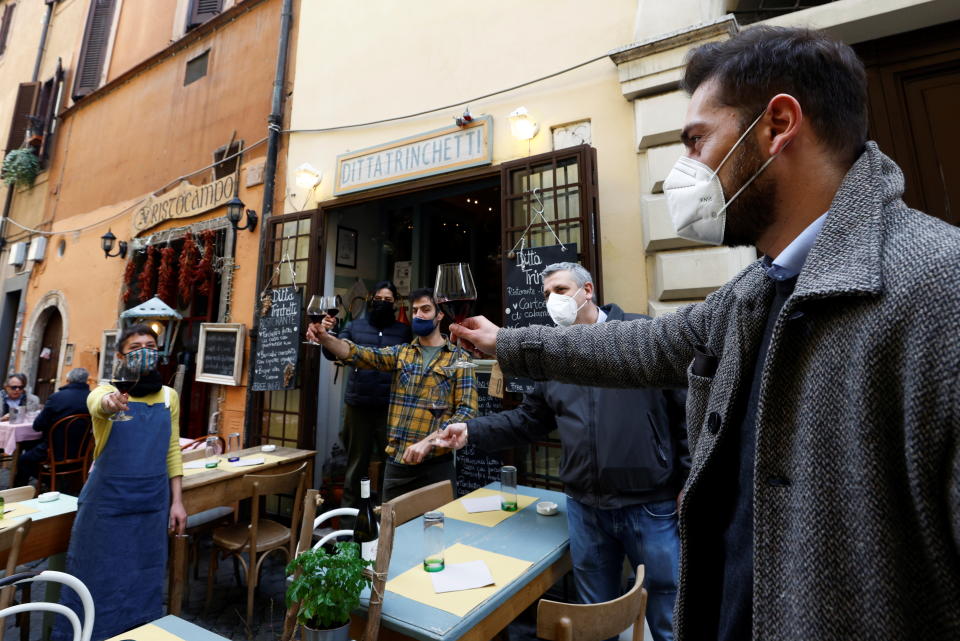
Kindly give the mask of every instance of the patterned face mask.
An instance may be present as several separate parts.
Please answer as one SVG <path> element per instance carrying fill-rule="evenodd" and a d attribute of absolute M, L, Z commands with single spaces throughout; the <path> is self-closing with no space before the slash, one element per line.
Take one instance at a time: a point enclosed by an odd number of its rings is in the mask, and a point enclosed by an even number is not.
<path fill-rule="evenodd" d="M 158 349 L 142 348 L 127 353 L 125 357 L 131 367 L 143 375 L 151 372 L 157 368 L 159 357 L 159 353 Z"/>

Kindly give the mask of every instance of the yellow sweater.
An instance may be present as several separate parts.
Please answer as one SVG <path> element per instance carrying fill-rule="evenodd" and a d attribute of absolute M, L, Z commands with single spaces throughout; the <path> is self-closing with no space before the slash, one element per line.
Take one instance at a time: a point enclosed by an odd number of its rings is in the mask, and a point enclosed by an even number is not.
<path fill-rule="evenodd" d="M 95 442 L 94 456 L 95 460 L 103 450 L 110 434 L 113 424 L 109 419 L 110 415 L 104 412 L 101 406 L 101 399 L 107 394 L 118 391 L 115 387 L 108 385 L 100 385 L 89 394 L 87 401 L 88 409 L 92 419 Z M 170 413 L 172 426 L 167 458 L 168 478 L 182 476 L 182 458 L 179 443 L 179 398 L 175 390 L 170 387 Z M 164 392 L 162 388 L 157 393 L 142 397 L 130 397 L 131 401 L 144 403 L 151 405 L 164 402 Z"/>

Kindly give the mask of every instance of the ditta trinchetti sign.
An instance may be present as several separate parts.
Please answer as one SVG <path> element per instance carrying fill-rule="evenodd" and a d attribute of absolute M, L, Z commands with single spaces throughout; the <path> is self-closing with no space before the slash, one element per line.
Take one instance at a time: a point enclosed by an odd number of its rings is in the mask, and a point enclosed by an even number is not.
<path fill-rule="evenodd" d="M 223 205 L 234 195 L 237 183 L 235 173 L 198 187 L 184 180 L 174 189 L 159 196 L 150 196 L 134 212 L 132 223 L 132 231 L 134 236 L 167 220 L 191 217 Z"/>
<path fill-rule="evenodd" d="M 491 145 L 492 119 L 489 115 L 477 119 L 463 127 L 454 125 L 391 142 L 343 154 L 337 157 L 337 171 L 334 194 L 338 195 L 375 188 L 466 168 L 492 163 L 492 149 Z"/>

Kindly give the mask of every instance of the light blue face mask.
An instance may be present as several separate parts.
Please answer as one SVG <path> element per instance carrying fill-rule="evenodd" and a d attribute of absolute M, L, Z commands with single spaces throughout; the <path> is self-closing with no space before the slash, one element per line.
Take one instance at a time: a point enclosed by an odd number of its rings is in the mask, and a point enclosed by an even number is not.
<path fill-rule="evenodd" d="M 142 375 L 150 373 L 156 369 L 159 361 L 159 353 L 158 349 L 142 348 L 127 353 L 125 357 L 130 367 Z"/>

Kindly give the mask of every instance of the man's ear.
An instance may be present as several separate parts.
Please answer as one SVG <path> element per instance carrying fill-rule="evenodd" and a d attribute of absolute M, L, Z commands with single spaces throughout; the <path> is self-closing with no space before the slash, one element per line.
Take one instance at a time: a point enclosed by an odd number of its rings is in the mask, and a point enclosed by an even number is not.
<path fill-rule="evenodd" d="M 594 291 L 594 287 L 593 283 L 589 282 L 583 286 L 583 290 L 585 294 L 587 300 L 593 300 Z"/>
<path fill-rule="evenodd" d="M 768 151 L 772 155 L 780 152 L 797 136 L 803 121 L 803 112 L 800 104 L 793 96 L 784 93 L 776 95 L 770 102 L 762 124 L 761 137 L 761 146 L 768 146 Z"/>

